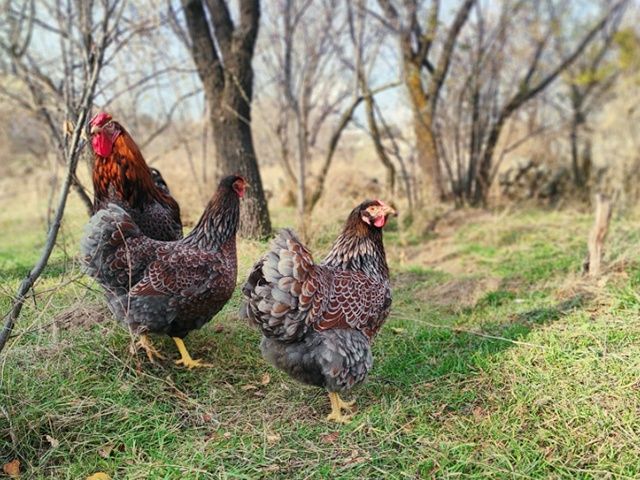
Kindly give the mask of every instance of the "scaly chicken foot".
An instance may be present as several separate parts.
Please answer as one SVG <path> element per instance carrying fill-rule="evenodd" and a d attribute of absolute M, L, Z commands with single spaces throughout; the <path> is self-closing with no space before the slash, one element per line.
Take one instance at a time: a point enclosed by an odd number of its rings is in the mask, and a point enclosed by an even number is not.
<path fill-rule="evenodd" d="M 181 359 L 175 361 L 175 365 L 183 365 L 190 370 L 194 368 L 201 367 L 212 367 L 212 364 L 205 363 L 198 359 L 192 359 L 182 339 L 176 337 L 172 337 L 181 355 Z"/>
<path fill-rule="evenodd" d="M 145 352 L 149 360 L 154 363 L 156 358 L 159 359 L 165 359 L 166 357 L 164 356 L 156 349 L 148 336 L 144 334 L 142 334 L 134 345 L 135 350 L 142 348 Z"/>
<path fill-rule="evenodd" d="M 337 392 L 329 392 L 329 399 L 331 403 L 332 410 L 330 414 L 325 418 L 330 421 L 334 421 L 338 423 L 348 423 L 351 419 L 351 415 L 343 415 L 342 411 L 343 409 L 352 412 L 355 404 L 355 400 L 347 402 L 342 399 Z"/>

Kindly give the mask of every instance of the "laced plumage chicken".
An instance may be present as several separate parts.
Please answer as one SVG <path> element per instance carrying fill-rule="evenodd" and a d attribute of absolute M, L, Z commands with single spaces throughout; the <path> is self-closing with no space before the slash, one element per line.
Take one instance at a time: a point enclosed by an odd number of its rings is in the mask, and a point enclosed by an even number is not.
<path fill-rule="evenodd" d="M 145 349 L 150 360 L 161 356 L 146 336 L 147 333 L 166 334 L 173 338 L 181 354 L 181 359 L 176 362 L 190 368 L 208 366 L 199 360 L 192 359 L 182 340 L 190 331 L 200 328 L 222 309 L 234 291 L 237 275 L 236 233 L 239 220 L 239 203 L 247 184 L 242 177 L 233 175 L 223 179 L 196 226 L 185 238 L 171 242 L 152 239 L 145 235 L 128 212 L 116 204 L 110 204 L 95 214 L 87 226 L 80 247 L 86 272 L 98 281 L 108 293 L 107 298 L 110 309 L 118 319 L 124 322 L 134 334 L 141 336 L 139 345 Z"/>
<path fill-rule="evenodd" d="M 382 238 L 382 230 L 390 214 L 395 214 L 393 208 L 378 200 L 364 202 L 352 211 L 341 234 L 322 263 L 315 264 L 309 250 L 302 244 L 291 230 L 284 229 L 275 240 L 268 254 L 255 264 L 243 289 L 245 300 L 241 313 L 259 327 L 262 332 L 261 350 L 265 359 L 300 382 L 325 388 L 328 392 L 332 410 L 327 419 L 345 423 L 349 418 L 342 410 L 352 410 L 354 402 L 346 402 L 339 396 L 364 380 L 373 363 L 370 344 L 388 315 L 391 304 L 389 274 Z"/>

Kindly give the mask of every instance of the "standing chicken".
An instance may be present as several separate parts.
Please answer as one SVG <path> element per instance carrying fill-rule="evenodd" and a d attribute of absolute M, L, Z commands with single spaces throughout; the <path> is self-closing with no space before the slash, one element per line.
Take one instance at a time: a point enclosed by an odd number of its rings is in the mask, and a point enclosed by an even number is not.
<path fill-rule="evenodd" d="M 326 388 L 329 394 L 332 410 L 327 419 L 345 423 L 350 418 L 342 413 L 343 409 L 350 410 L 355 402 L 344 402 L 339 395 L 364 380 L 373 363 L 370 347 L 371 342 L 388 315 L 391 303 L 389 275 L 382 238 L 382 231 L 388 216 L 396 211 L 382 202 L 377 200 L 364 202 L 353 210 L 348 218 L 343 231 L 322 263 L 315 265 L 311 254 L 290 230 L 284 229 L 275 240 L 270 252 L 254 266 L 243 289 L 246 300 L 242 313 L 262 330 L 261 352 L 268 361 L 300 382 Z"/>
<path fill-rule="evenodd" d="M 91 218 L 81 243 L 82 259 L 88 274 L 94 278 L 110 293 L 107 297 L 111 311 L 128 326 L 134 334 L 142 336 L 140 345 L 145 349 L 150 360 L 160 356 L 144 334 L 151 333 L 163 333 L 172 336 L 181 354 L 181 359 L 176 362 L 190 368 L 210 365 L 191 358 L 182 339 L 192 330 L 200 328 L 222 309 L 234 291 L 237 275 L 236 233 L 239 220 L 239 201 L 244 194 L 246 183 L 242 177 L 233 175 L 223 179 L 194 229 L 183 239 L 171 242 L 154 240 L 145 235 L 127 212 L 115 204 L 110 204 Z"/>
<path fill-rule="evenodd" d="M 94 213 L 114 203 L 123 208 L 133 219 L 145 235 L 153 239 L 172 241 L 183 237 L 179 206 L 170 194 L 167 186 L 159 172 L 154 175 L 146 163 L 138 147 L 128 132 L 107 113 L 101 112 L 94 116 L 90 123 L 91 142 L 95 154 L 93 170 L 94 204 Z"/>

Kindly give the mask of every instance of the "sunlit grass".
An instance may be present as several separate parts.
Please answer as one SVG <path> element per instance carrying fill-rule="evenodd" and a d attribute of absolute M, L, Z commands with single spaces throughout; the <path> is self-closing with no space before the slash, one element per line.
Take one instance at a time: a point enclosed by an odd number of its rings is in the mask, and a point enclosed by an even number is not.
<path fill-rule="evenodd" d="M 393 232 L 386 239 L 395 289 L 392 314 L 374 345 L 375 367 L 368 381 L 354 392 L 359 410 L 350 424 L 340 427 L 324 421 L 329 404 L 323 391 L 301 386 L 265 364 L 258 351 L 259 334 L 237 319 L 240 292 L 210 324 L 186 338 L 191 351 L 214 365 L 210 370 L 186 371 L 172 364 L 178 354 L 170 338 L 155 339 L 168 360 L 151 365 L 142 354 L 131 355 L 129 334 L 106 314 L 99 289 L 79 272 L 75 256 L 85 213 L 74 202 L 60 244 L 16 327 L 14 336 L 0 361 L 0 464 L 19 457 L 25 478 L 77 479 L 102 470 L 117 478 L 451 478 L 634 478 L 640 474 L 640 333 L 638 289 L 640 269 L 634 258 L 640 223 L 621 219 L 612 229 L 607 264 L 624 265 L 608 274 L 606 285 L 585 284 L 579 277 L 590 216 L 573 212 L 517 211 L 507 214 L 469 214 L 465 222 L 445 238 L 450 260 L 446 267 L 427 261 L 435 243 Z M 0 220 L 1 305 L 4 312 L 19 281 L 37 257 L 46 224 L 31 206 L 18 204 Z M 240 280 L 266 248 L 265 243 L 240 241 Z M 311 241 L 319 259 L 335 232 L 331 230 Z M 292 212 L 277 209 L 274 223 L 284 227 Z M 331 212 L 330 225 L 339 225 L 343 212 Z M 464 265 L 464 274 L 450 266 Z"/>

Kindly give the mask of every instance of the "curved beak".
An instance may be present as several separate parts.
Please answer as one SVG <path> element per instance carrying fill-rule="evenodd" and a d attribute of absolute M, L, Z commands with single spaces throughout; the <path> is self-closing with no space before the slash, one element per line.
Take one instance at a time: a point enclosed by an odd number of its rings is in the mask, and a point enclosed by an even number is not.
<path fill-rule="evenodd" d="M 90 130 L 90 134 L 92 135 L 96 133 L 99 133 L 103 128 L 99 126 L 91 126 Z"/>
<path fill-rule="evenodd" d="M 395 216 L 399 215 L 398 214 L 398 211 L 390 205 L 384 204 L 382 207 L 383 214 L 386 216 L 390 215 Z"/>

